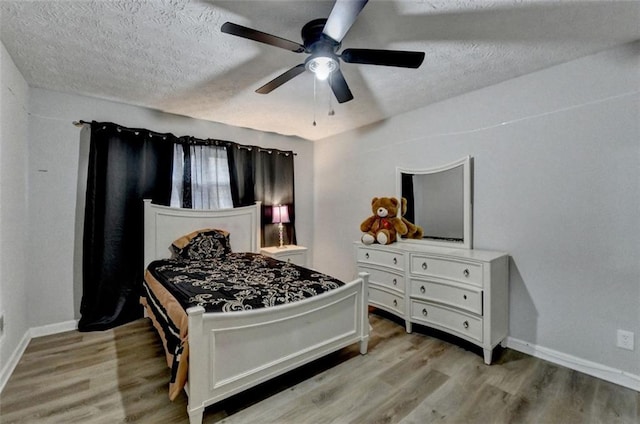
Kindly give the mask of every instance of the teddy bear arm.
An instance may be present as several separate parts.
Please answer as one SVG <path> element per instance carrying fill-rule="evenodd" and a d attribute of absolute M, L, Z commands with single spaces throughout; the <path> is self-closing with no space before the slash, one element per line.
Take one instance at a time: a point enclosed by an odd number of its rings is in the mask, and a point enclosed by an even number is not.
<path fill-rule="evenodd" d="M 375 216 L 371 216 L 363 221 L 361 224 L 360 228 L 362 232 L 367 232 L 371 229 L 376 218 Z"/>
<path fill-rule="evenodd" d="M 406 226 L 408 230 L 408 232 L 413 232 L 416 230 L 417 226 L 412 223 L 403 217 L 402 216 L 402 221 Z"/>
<path fill-rule="evenodd" d="M 408 229 L 404 222 L 402 222 L 402 220 L 398 218 L 395 218 L 393 224 L 394 222 L 394 227 L 397 233 L 401 235 L 407 234 L 408 230 Z"/>

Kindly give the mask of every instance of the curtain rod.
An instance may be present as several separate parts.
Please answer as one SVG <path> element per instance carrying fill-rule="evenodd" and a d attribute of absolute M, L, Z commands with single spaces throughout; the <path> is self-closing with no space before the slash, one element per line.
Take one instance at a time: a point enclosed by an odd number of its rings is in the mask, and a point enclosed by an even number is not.
<path fill-rule="evenodd" d="M 265 151 L 271 154 L 272 150 L 276 150 L 278 154 L 287 154 L 292 153 L 295 157 L 298 154 L 295 152 L 280 151 L 279 149 L 271 149 L 258 146 L 252 146 L 242 145 L 238 143 L 232 142 L 226 142 L 234 144 L 239 148 L 243 148 L 249 150 L 255 147 L 259 149 L 259 151 Z M 83 120 L 79 120 L 77 121 L 72 121 L 72 124 L 77 127 L 81 127 L 84 125 L 91 125 L 91 123 Z M 154 131 L 148 130 L 146 130 L 152 132 Z M 219 140 L 223 142 L 225 141 Z"/>

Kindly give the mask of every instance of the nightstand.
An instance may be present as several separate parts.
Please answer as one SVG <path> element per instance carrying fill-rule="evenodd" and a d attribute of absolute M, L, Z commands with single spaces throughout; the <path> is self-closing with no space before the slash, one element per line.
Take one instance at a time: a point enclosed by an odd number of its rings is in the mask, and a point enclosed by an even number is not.
<path fill-rule="evenodd" d="M 294 245 L 286 245 L 281 248 L 276 246 L 270 247 L 265 247 L 261 248 L 260 253 L 266 256 L 283 261 L 289 262 L 301 266 L 308 267 L 307 251 L 306 247 Z"/>

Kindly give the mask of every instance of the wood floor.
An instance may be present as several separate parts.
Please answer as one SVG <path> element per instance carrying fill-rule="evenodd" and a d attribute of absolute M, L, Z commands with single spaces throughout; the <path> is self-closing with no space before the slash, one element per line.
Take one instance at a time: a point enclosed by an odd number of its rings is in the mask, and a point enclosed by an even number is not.
<path fill-rule="evenodd" d="M 419 327 L 417 332 L 406 334 L 402 325 L 384 316 L 370 314 L 373 330 L 368 355 L 360 356 L 355 345 L 208 408 L 205 412 L 204 423 L 368 423 L 387 423 L 418 424 L 433 423 L 640 423 L 640 393 L 507 349 L 501 350 L 494 355 L 494 366 L 484 366 L 481 354 L 468 346 L 450 343 Z M 167 386 L 169 374 L 158 337 L 148 321 L 143 319 L 110 331 L 95 333 L 69 332 L 32 340 L 0 397 L 0 423 L 188 423 L 185 394 L 173 402 L 168 401 Z"/>

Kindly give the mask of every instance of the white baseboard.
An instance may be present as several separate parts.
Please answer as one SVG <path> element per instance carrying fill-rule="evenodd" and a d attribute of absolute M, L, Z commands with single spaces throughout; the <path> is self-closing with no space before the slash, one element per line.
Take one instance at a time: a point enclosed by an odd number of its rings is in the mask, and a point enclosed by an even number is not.
<path fill-rule="evenodd" d="M 73 330 L 77 329 L 78 320 L 72 320 L 70 321 L 31 328 L 27 330 L 20 342 L 9 359 L 0 372 L 0 392 L 3 392 L 5 386 L 32 338 L 45 336 Z"/>
<path fill-rule="evenodd" d="M 46 325 L 29 329 L 30 338 L 40 337 L 49 335 L 56 334 L 63 332 L 76 330 L 78 326 L 78 320 L 72 320 L 59 323 Z"/>
<path fill-rule="evenodd" d="M 0 372 L 0 393 L 3 391 L 5 386 L 18 363 L 20 359 L 25 351 L 31 338 L 29 329 L 22 338 L 13 353 Z"/>
<path fill-rule="evenodd" d="M 640 376 L 594 362 L 560 352 L 544 347 L 535 345 L 528 342 L 510 337 L 507 337 L 504 345 L 509 348 L 580 372 L 616 384 L 635 390 L 640 392 Z"/>

